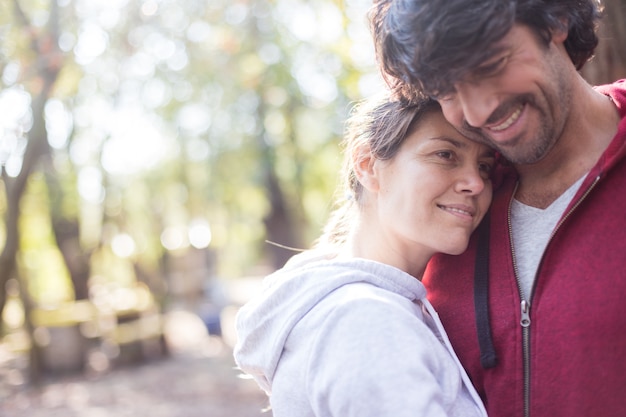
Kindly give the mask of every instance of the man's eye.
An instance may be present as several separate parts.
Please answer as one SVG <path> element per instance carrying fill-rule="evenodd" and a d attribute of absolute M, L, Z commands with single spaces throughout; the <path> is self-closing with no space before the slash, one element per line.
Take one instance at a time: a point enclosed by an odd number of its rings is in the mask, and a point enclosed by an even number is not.
<path fill-rule="evenodd" d="M 456 95 L 456 91 L 454 88 L 450 88 L 445 90 L 432 92 L 430 95 L 430 98 L 436 101 L 440 102 L 445 101 L 449 101 L 454 99 Z"/>
<path fill-rule="evenodd" d="M 440 103 L 444 103 L 453 101 L 455 98 L 455 94 L 453 93 L 449 93 L 440 96 L 435 100 L 439 102 Z"/>
<path fill-rule="evenodd" d="M 475 75 L 480 76 L 486 76 L 493 75 L 500 71 L 505 65 L 508 60 L 507 56 L 503 56 L 494 61 L 477 68 L 475 71 Z"/>

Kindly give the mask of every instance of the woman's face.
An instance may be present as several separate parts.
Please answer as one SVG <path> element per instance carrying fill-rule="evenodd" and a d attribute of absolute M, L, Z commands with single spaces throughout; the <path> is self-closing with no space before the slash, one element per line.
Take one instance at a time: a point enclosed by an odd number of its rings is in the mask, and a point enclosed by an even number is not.
<path fill-rule="evenodd" d="M 448 123 L 440 111 L 430 111 L 424 115 L 404 141 L 397 153 L 391 160 L 373 160 L 371 166 L 375 186 L 372 203 L 375 210 L 380 235 L 377 239 L 378 252 L 388 259 L 377 259 L 406 270 L 411 268 L 402 262 L 412 262 L 423 259 L 427 260 L 436 253 L 459 254 L 465 251 L 471 234 L 479 224 L 489 207 L 492 195 L 490 172 L 495 163 L 494 152 L 487 146 L 471 141 L 460 134 Z"/>

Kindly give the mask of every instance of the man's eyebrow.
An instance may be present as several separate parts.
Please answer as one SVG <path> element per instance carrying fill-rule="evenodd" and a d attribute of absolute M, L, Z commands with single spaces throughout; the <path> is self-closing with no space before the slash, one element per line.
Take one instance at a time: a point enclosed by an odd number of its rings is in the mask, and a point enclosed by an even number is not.
<path fill-rule="evenodd" d="M 483 65 L 487 65 L 493 60 L 498 58 L 507 53 L 509 48 L 508 44 L 501 44 L 496 47 L 492 47 L 494 48 L 486 55 L 485 54 L 484 60 L 476 67 L 479 67 Z"/>
<path fill-rule="evenodd" d="M 489 47 L 489 51 L 486 52 L 483 58 L 483 62 L 493 59 L 502 54 L 506 52 L 511 47 L 510 40 L 504 39 L 496 42 Z"/>
<path fill-rule="evenodd" d="M 471 68 L 468 73 L 470 74 L 474 72 L 480 72 L 483 68 L 488 67 L 496 61 L 502 57 L 508 54 L 508 50 L 510 49 L 510 45 L 507 43 L 501 43 L 505 41 L 500 41 L 492 46 L 490 51 L 486 52 L 481 61 Z"/>

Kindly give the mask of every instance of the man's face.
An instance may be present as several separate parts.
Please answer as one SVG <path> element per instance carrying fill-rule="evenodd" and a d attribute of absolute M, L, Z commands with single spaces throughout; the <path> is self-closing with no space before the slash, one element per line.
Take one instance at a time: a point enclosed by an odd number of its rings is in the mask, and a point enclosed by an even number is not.
<path fill-rule="evenodd" d="M 499 51 L 454 85 L 454 93 L 438 98 L 445 116 L 460 132 L 474 140 L 490 145 L 515 164 L 531 164 L 540 161 L 552 148 L 563 131 L 571 103 L 568 76 L 572 71 L 565 69 L 572 64 L 561 46 L 567 35 L 556 34 L 549 45 L 545 46 L 527 26 L 515 25 L 503 39 L 494 46 Z"/>

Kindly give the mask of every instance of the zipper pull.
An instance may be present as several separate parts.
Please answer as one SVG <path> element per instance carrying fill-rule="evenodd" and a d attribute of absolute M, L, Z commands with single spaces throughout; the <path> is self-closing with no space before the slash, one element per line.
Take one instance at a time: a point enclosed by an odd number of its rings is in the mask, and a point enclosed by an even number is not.
<path fill-rule="evenodd" d="M 521 318 L 520 322 L 521 326 L 525 328 L 530 326 L 530 322 L 531 324 L 529 309 L 530 311 L 530 304 L 528 301 L 524 300 L 521 303 Z"/>

